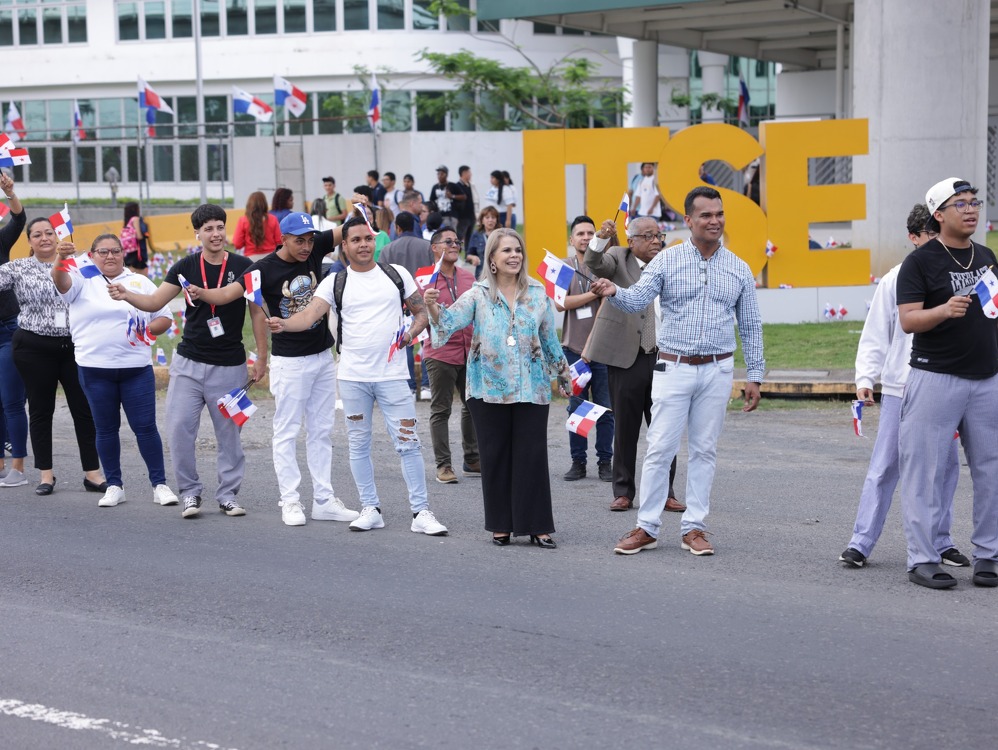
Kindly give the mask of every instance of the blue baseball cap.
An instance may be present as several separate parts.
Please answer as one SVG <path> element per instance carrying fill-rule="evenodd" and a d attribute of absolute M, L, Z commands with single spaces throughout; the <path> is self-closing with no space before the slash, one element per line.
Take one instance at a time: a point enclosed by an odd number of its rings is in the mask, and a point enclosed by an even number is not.
<path fill-rule="evenodd" d="M 317 230 L 313 224 L 311 216 L 305 213 L 297 212 L 289 214 L 282 219 L 280 223 L 280 230 L 282 234 L 299 235 L 316 232 Z"/>

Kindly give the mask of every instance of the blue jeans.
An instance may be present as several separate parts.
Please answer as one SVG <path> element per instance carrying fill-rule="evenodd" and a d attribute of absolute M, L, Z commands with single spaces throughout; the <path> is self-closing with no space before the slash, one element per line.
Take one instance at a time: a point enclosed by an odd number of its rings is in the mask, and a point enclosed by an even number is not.
<path fill-rule="evenodd" d="M 604 407 L 611 407 L 609 388 L 608 372 L 605 364 L 590 361 L 589 366 L 592 372 L 592 378 L 580 396 L 570 396 L 567 409 L 569 414 L 573 413 L 585 399 Z M 612 412 L 606 412 L 596 423 L 596 452 L 599 463 L 611 463 L 613 454 L 614 416 Z M 570 451 L 573 463 L 587 464 L 588 439 L 570 431 L 569 435 Z M 570 366 L 581 359 L 580 355 L 563 346 L 564 354 Z"/>
<path fill-rule="evenodd" d="M 350 466 L 362 505 L 378 507 L 380 503 L 374 481 L 374 468 L 371 451 L 373 405 L 378 402 L 387 430 L 401 459 L 402 473 L 408 490 L 411 509 L 414 514 L 428 507 L 425 471 L 420 443 L 415 430 L 416 416 L 413 398 L 404 381 L 363 382 L 339 379 L 339 391 L 343 404 L 348 434 Z"/>
<path fill-rule="evenodd" d="M 122 406 L 129 424 L 137 439 L 139 451 L 146 465 L 152 486 L 166 484 L 166 480 L 162 442 L 156 424 L 156 404 L 155 379 L 151 364 L 144 367 L 114 369 L 79 366 L 79 379 L 91 408 L 96 429 L 96 446 L 108 485 L 123 487 L 122 479 L 119 434 L 121 423 L 120 415 Z"/>
<path fill-rule="evenodd" d="M 0 322 L 0 402 L 2 402 L 2 416 L 0 416 L 0 458 L 5 454 L 5 446 L 8 442 L 11 447 L 11 457 L 22 458 L 26 456 L 28 421 L 25 408 L 25 392 L 23 382 L 14 364 L 11 343 L 13 332 L 17 330 L 17 319 L 15 317 Z"/>

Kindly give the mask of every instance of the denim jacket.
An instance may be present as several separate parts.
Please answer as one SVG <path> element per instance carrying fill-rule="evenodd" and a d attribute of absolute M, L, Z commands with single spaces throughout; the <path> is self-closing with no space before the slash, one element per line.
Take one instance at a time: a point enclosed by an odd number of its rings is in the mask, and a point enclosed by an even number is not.
<path fill-rule="evenodd" d="M 494 303 L 490 300 L 487 282 L 478 281 L 449 308 L 441 309 L 438 324 L 431 324 L 433 346 L 441 346 L 454 333 L 473 323 L 473 332 L 467 364 L 466 385 L 467 396 L 491 403 L 511 404 L 521 402 L 544 404 L 551 402 L 551 377 L 558 377 L 563 386 L 570 387 L 570 377 L 556 329 L 553 309 L 543 287 L 531 279 L 526 293 L 518 299 L 511 327 L 511 312 L 504 296 Z M 507 344 L 512 335 L 513 345 Z"/>

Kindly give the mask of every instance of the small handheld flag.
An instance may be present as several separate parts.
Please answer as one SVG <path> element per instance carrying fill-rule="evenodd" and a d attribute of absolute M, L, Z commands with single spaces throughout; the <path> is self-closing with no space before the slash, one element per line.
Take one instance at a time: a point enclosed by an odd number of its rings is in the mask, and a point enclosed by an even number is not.
<path fill-rule="evenodd" d="M 261 288 L 261 275 L 259 269 L 248 272 L 244 276 L 244 280 L 245 290 L 243 296 L 250 301 L 262 307 L 264 302 Z"/>
<path fill-rule="evenodd" d="M 165 351 L 162 347 L 156 347 L 156 361 L 158 365 L 163 366 L 167 365 L 167 359 Z"/>
<path fill-rule="evenodd" d="M 406 348 L 406 346 L 403 341 L 413 321 L 412 316 L 405 316 L 401 321 L 400 327 L 397 330 L 389 347 L 388 354 L 388 361 L 391 362 L 395 354 L 399 351 Z"/>
<path fill-rule="evenodd" d="M 257 408 L 251 401 L 246 392 L 246 388 L 236 388 L 217 400 L 217 404 L 220 411 L 226 418 L 232 419 L 235 424 L 240 427 L 256 412 Z M 251 380 L 247 387 L 253 382 Z"/>
<path fill-rule="evenodd" d="M 62 260 L 60 264 L 60 269 L 66 272 L 77 272 L 84 278 L 93 278 L 104 275 L 93 261 L 85 255 L 84 256 L 67 258 Z"/>
<path fill-rule="evenodd" d="M 578 396 L 582 393 L 590 381 L 592 376 L 592 370 L 581 358 L 570 366 L 570 370 L 573 395 Z"/>
<path fill-rule="evenodd" d="M 974 287 L 974 291 L 977 295 L 981 303 L 982 309 L 986 317 L 993 319 L 998 318 L 998 278 L 989 267 L 981 276 Z"/>
<path fill-rule="evenodd" d="M 187 280 L 182 274 L 178 274 L 178 279 L 182 287 L 187 304 L 192 307 L 196 306 L 196 302 L 192 299 L 188 290 L 191 285 Z"/>
<path fill-rule="evenodd" d="M 863 401 L 859 400 L 853 400 L 851 406 L 855 436 L 863 437 L 862 424 L 862 417 Z"/>
<path fill-rule="evenodd" d="M 49 217 L 49 221 L 60 241 L 72 236 L 73 231 L 73 227 L 68 208 L 68 203 L 64 203 L 64 209 L 61 211 Z"/>
<path fill-rule="evenodd" d="M 537 272 L 544 280 L 547 295 L 554 300 L 557 305 L 564 305 L 565 301 L 574 272 L 572 268 L 547 251 L 545 257 L 538 267 Z"/>
<path fill-rule="evenodd" d="M 611 411 L 609 408 L 601 406 L 589 401 L 583 401 L 581 405 L 570 415 L 566 423 L 566 428 L 571 432 L 578 434 L 583 437 L 587 437 L 589 433 L 601 416 L 607 412 Z"/>
<path fill-rule="evenodd" d="M 431 287 L 435 284 L 438 278 L 443 258 L 443 253 L 434 266 L 428 266 L 417 269 L 414 279 L 421 288 Z"/>
<path fill-rule="evenodd" d="M 779 248 L 770 240 L 767 240 L 765 253 L 767 257 L 773 257 Z"/>
<path fill-rule="evenodd" d="M 285 78 L 274 75 L 275 101 L 275 106 L 284 106 L 286 110 L 296 117 L 300 117 L 305 111 L 307 107 L 307 95 Z"/>
<path fill-rule="evenodd" d="M 250 351 L 247 354 L 247 365 L 251 367 L 255 365 L 258 360 L 258 353 Z"/>

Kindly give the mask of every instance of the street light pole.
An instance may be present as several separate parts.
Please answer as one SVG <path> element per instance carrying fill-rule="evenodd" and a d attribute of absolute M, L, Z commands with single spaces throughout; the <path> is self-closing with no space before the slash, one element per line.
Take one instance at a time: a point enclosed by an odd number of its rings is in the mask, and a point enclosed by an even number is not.
<path fill-rule="evenodd" d="M 197 129 L 198 168 L 200 202 L 203 204 L 207 202 L 207 156 L 205 136 L 205 115 L 202 68 L 201 33 L 201 0 L 193 0 L 193 34 L 195 49 L 196 75 L 196 107 Z"/>

